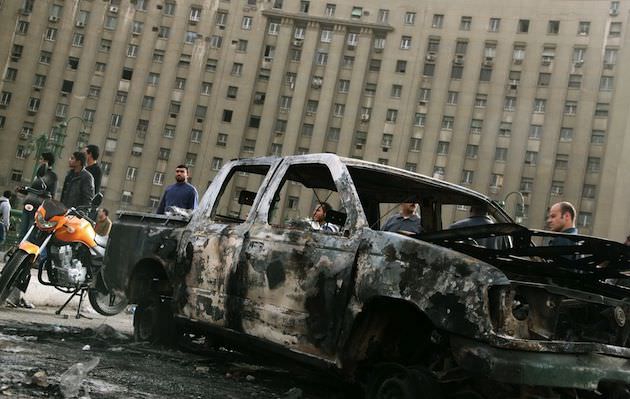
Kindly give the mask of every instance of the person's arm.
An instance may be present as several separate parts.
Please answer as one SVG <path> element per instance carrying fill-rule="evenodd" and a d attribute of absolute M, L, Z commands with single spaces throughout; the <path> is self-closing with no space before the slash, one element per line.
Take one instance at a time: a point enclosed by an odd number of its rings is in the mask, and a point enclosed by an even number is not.
<path fill-rule="evenodd" d="M 196 209 L 198 205 L 198 193 L 195 187 L 193 185 L 192 187 L 194 194 L 192 201 L 192 207 L 189 209 Z"/>
<path fill-rule="evenodd" d="M 109 235 L 111 230 L 112 224 L 111 220 L 108 218 L 106 218 L 106 225 L 104 229 L 104 236 L 108 236 Z"/>
<path fill-rule="evenodd" d="M 94 193 L 96 194 L 100 192 L 102 176 L 102 171 L 99 165 L 95 170 L 95 172 L 93 176 L 94 180 Z"/>
<path fill-rule="evenodd" d="M 2 220 L 4 224 L 6 230 L 8 231 L 8 230 L 10 226 L 10 206 L 8 201 L 5 202 L 7 203 L 3 203 L 2 210 Z"/>
<path fill-rule="evenodd" d="M 80 205 L 90 205 L 91 201 L 94 196 L 94 180 L 91 174 L 88 172 L 81 180 L 81 187 L 80 185 L 81 192 L 81 196 Z"/>
<path fill-rule="evenodd" d="M 48 191 L 51 195 L 51 198 L 54 198 L 57 188 L 58 178 L 56 174 L 54 172 L 50 171 L 49 176 L 49 180 Z"/>

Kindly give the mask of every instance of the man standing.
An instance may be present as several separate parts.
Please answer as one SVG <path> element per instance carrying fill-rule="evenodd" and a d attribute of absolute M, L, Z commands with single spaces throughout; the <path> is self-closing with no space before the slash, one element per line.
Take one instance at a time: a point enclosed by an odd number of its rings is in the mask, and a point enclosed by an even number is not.
<path fill-rule="evenodd" d="M 11 195 L 11 191 L 5 191 L 1 197 L 0 195 L 0 244 L 2 244 L 6 239 L 10 225 L 10 216 L 11 206 L 10 201 Z"/>
<path fill-rule="evenodd" d="M 415 213 L 417 205 L 416 203 L 400 203 L 400 210 L 399 214 L 391 216 L 382 227 L 381 230 L 399 233 L 407 235 L 414 235 L 422 232 L 421 220 Z"/>
<path fill-rule="evenodd" d="M 549 229 L 554 232 L 559 232 L 567 234 L 578 234 L 578 230 L 575 226 L 575 222 L 576 212 L 574 206 L 568 202 L 564 201 L 554 204 L 549 210 L 547 220 L 547 224 Z M 550 246 L 559 246 L 574 245 L 574 241 L 571 240 L 564 237 L 554 237 L 549 243 Z"/>
<path fill-rule="evenodd" d="M 470 216 L 454 223 L 449 226 L 448 229 L 494 224 L 494 220 L 489 215 L 487 206 L 485 205 L 471 205 L 470 210 Z M 497 249 L 500 247 L 498 237 L 490 237 L 486 238 L 476 238 L 475 241 L 477 245 L 493 249 Z"/>
<path fill-rule="evenodd" d="M 58 176 L 52 169 L 55 162 L 54 154 L 50 152 L 43 152 L 40 157 L 39 162 L 40 164 L 36 172 L 36 177 L 29 188 L 50 194 L 50 198 L 54 198 L 56 192 L 58 181 Z M 24 208 L 22 212 L 22 217 L 20 233 L 19 237 L 21 238 L 25 236 L 34 221 L 34 216 L 37 209 L 43 202 L 42 196 L 37 195 L 29 192 L 24 199 Z"/>
<path fill-rule="evenodd" d="M 102 175 L 102 171 L 97 161 L 99 157 L 100 151 L 98 145 L 90 144 L 85 147 L 84 151 L 86 155 L 86 170 L 93 176 L 94 182 L 94 193 L 96 194 L 100 192 L 101 183 Z"/>
<path fill-rule="evenodd" d="M 157 209 L 157 214 L 162 214 L 174 207 L 186 209 L 195 209 L 198 204 L 198 194 L 196 188 L 187 182 L 188 178 L 188 167 L 185 165 L 178 165 L 175 170 L 175 175 L 176 183 L 167 187 Z"/>
<path fill-rule="evenodd" d="M 96 221 L 95 227 L 95 231 L 97 235 L 102 236 L 108 236 L 110 232 L 112 224 L 111 220 L 108 216 L 109 213 L 107 209 L 103 208 L 99 208 Z"/>
<path fill-rule="evenodd" d="M 325 222 L 326 214 L 332 207 L 326 202 L 319 202 L 315 208 L 312 215 L 312 219 L 310 222 L 312 229 L 329 233 L 338 233 L 340 229 L 337 225 L 331 223 Z"/>
<path fill-rule="evenodd" d="M 92 198 L 94 197 L 94 177 L 85 169 L 86 159 L 86 155 L 82 152 L 78 151 L 73 153 L 69 160 L 69 164 L 70 170 L 66 176 L 63 184 L 63 188 L 61 198 L 61 202 L 67 207 L 90 206 Z"/>

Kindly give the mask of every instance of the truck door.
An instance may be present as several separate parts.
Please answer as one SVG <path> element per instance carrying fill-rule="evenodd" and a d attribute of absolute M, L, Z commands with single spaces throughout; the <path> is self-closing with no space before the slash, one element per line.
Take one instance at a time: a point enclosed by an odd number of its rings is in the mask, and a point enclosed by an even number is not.
<path fill-rule="evenodd" d="M 337 158 L 328 160 L 337 163 L 332 167 L 314 156 L 291 161 L 291 157 L 282 164 L 260 203 L 257 217 L 250 229 L 238 267 L 238 273 L 247 288 L 240 292 L 243 329 L 249 334 L 268 339 L 300 352 L 315 354 L 332 359 L 344 313 L 352 292 L 354 263 L 359 244 L 360 230 L 357 226 L 357 212 L 362 212 L 349 175 Z M 317 229 L 310 219 L 314 208 L 321 202 L 327 202 L 332 208 L 327 212 L 328 228 Z"/>
<path fill-rule="evenodd" d="M 180 312 L 184 317 L 226 327 L 233 327 L 232 294 L 237 293 L 239 286 L 234 279 L 236 268 L 243 246 L 243 242 L 255 217 L 253 204 L 258 201 L 264 186 L 268 184 L 278 160 L 267 159 L 252 161 L 242 160 L 226 166 L 216 177 L 204 196 L 199 206 L 200 212 L 196 213 L 184 235 L 182 241 L 186 247 L 185 251 L 191 253 L 190 270 L 185 271 L 184 281 L 179 293 Z"/>

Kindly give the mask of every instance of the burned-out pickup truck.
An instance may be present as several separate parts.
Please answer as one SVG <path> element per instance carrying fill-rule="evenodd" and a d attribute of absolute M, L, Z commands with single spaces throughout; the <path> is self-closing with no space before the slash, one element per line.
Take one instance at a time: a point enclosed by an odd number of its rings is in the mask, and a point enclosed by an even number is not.
<path fill-rule="evenodd" d="M 463 398 L 582 397 L 629 398 L 630 381 L 630 290 L 622 284 L 630 269 L 630 252 L 622 244 L 587 236 L 565 236 L 575 244 L 555 247 L 543 245 L 554 233 L 534 231 L 513 223 L 506 212 L 486 197 L 466 188 L 392 167 L 325 154 L 235 160 L 222 167 L 190 219 L 123 212 L 113 227 L 106 255 L 106 286 L 125 293 L 130 301 L 138 304 L 133 320 L 136 338 L 159 342 L 175 332 L 200 332 L 232 342 L 239 348 L 279 352 L 311 364 L 333 370 L 362 387 L 368 398 Z M 400 203 L 417 203 L 422 226 L 421 234 L 407 235 L 380 229 L 387 219 L 397 214 Z M 467 217 L 470 207 L 487 209 L 491 224 L 449 229 L 452 222 Z M 317 203 L 331 204 L 325 220 L 339 229 L 315 230 L 307 219 Z"/>

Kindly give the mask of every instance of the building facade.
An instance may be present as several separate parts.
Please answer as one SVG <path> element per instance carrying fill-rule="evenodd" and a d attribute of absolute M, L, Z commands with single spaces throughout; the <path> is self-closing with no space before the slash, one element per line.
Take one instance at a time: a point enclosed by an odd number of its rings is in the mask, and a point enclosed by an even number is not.
<path fill-rule="evenodd" d="M 412 1 L 408 0 L 339 2 L 311 0 L 0 0 L 0 161 L 0 185 L 3 189 L 29 183 L 42 141 L 54 141 L 60 157 L 56 170 L 63 179 L 69 154 L 89 142 L 101 146 L 105 206 L 114 209 L 149 210 L 156 207 L 165 186 L 173 181 L 175 165 L 189 164 L 193 182 L 202 192 L 225 161 L 239 157 L 327 152 L 379 162 L 467 185 L 500 201 L 508 195 L 508 211 L 515 213 L 518 191 L 525 195 L 525 225 L 542 229 L 548 205 L 560 200 L 569 200 L 577 206 L 580 232 L 622 240 L 630 230 L 630 184 L 629 83 L 630 53 L 625 47 L 630 2 L 601 0 L 498 0 Z"/>

